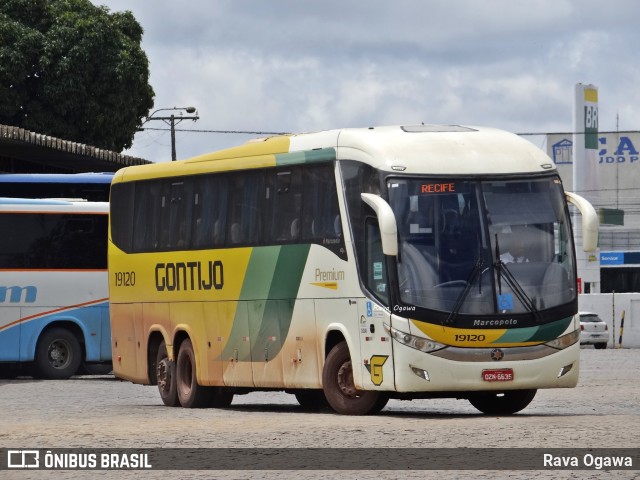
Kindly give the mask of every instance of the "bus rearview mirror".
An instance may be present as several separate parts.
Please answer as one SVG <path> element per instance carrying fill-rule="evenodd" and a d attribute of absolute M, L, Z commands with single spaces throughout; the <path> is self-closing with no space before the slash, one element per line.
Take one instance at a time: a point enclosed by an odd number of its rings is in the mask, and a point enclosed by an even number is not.
<path fill-rule="evenodd" d="M 361 193 L 361 197 L 364 202 L 373 208 L 376 214 L 381 234 L 382 247 L 384 255 L 398 256 L 398 248 L 397 225 L 394 213 L 390 205 L 384 199 L 377 195 L 366 193 Z"/>
<path fill-rule="evenodd" d="M 582 221 L 582 247 L 585 252 L 589 252 L 594 251 L 597 247 L 598 242 L 599 222 L 598 216 L 593 206 L 584 198 L 572 192 L 565 192 L 565 194 L 567 201 L 576 206 L 581 213 Z"/>

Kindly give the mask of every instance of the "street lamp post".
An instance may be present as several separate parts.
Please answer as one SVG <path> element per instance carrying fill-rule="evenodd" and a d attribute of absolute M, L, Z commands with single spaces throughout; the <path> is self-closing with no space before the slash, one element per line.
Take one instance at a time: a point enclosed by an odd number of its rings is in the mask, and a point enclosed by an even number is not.
<path fill-rule="evenodd" d="M 198 120 L 197 109 L 192 106 L 187 107 L 177 107 L 157 109 L 152 114 L 148 116 L 142 124 L 143 125 L 149 121 L 154 120 L 162 120 L 170 126 L 171 136 L 171 155 L 172 161 L 176 161 L 175 129 L 175 125 L 179 123 L 183 120 L 193 120 L 194 122 Z M 174 113 L 169 116 L 153 116 L 157 113 L 163 111 L 184 111 L 190 114 L 196 113 L 192 116 L 185 116 L 181 113 L 177 117 Z"/>

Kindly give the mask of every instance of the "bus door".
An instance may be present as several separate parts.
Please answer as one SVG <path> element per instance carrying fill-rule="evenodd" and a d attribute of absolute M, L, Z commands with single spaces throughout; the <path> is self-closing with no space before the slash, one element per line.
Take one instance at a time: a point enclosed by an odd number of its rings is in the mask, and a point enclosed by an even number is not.
<path fill-rule="evenodd" d="M 368 290 L 375 299 L 366 298 L 358 301 L 359 331 L 361 353 L 363 385 L 367 388 L 392 390 L 394 386 L 393 364 L 391 338 L 389 334 L 384 328 L 384 324 L 390 325 L 391 310 L 389 306 L 389 291 L 386 261 L 382 251 L 381 235 L 377 220 L 373 218 L 368 218 L 365 223 L 365 255 L 362 275 Z"/>
<path fill-rule="evenodd" d="M 383 324 L 390 324 L 390 313 L 387 307 L 381 306 L 377 303 L 368 299 L 363 299 L 358 302 L 359 328 L 359 336 L 361 351 L 361 362 L 363 385 L 366 389 L 375 389 L 392 390 L 394 386 L 394 377 L 391 338 Z"/>

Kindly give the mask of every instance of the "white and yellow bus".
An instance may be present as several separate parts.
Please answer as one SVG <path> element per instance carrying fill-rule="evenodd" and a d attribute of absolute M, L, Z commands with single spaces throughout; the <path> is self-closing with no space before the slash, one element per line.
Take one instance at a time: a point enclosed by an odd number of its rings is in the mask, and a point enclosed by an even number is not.
<path fill-rule="evenodd" d="M 139 384 L 157 384 L 165 405 L 191 407 L 230 405 L 233 395 L 259 390 L 283 390 L 294 394 L 303 406 L 312 407 L 327 402 L 337 413 L 370 414 L 383 409 L 389 398 L 464 398 L 485 414 L 510 414 L 527 407 L 539 388 L 575 387 L 579 371 L 579 321 L 577 317 L 576 264 L 567 198 L 578 207 L 582 215 L 584 249 L 596 247 L 598 220 L 590 203 L 565 191 L 552 161 L 531 143 L 496 129 L 423 125 L 338 130 L 262 139 L 237 147 L 176 162 L 122 168 L 114 177 L 111 193 L 109 264 L 113 365 L 116 376 Z M 507 259 L 523 242 L 524 252 Z"/>

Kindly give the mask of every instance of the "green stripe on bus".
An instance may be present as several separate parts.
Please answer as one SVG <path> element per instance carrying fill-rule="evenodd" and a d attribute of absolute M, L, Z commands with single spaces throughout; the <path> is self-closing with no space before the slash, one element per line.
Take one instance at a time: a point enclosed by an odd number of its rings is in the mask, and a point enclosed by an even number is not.
<path fill-rule="evenodd" d="M 248 319 L 245 315 L 245 309 L 239 308 L 236 314 L 230 336 L 233 341 L 228 342 L 220 358 L 228 358 L 232 355 L 236 341 L 247 332 L 243 323 L 248 321 L 248 327 L 251 339 L 251 351 L 250 358 L 239 358 L 238 361 L 261 361 L 275 357 L 281 349 L 290 328 L 295 303 L 310 249 L 310 244 L 266 247 L 255 247 L 251 254 L 239 300 L 247 301 Z"/>
<path fill-rule="evenodd" d="M 548 324 L 534 327 L 522 328 L 515 328 L 506 331 L 495 343 L 508 343 L 531 342 L 544 342 L 554 340 L 566 330 L 572 320 L 572 317 L 568 317 Z"/>
<path fill-rule="evenodd" d="M 310 248 L 308 245 L 287 245 L 281 247 L 275 267 L 268 299 L 264 307 L 259 326 L 255 324 L 258 318 L 250 319 L 251 331 L 258 332 L 253 334 L 251 356 L 253 361 L 271 360 L 279 353 L 290 329 L 295 301 L 300 287 L 300 283 Z"/>
<path fill-rule="evenodd" d="M 296 299 L 302 276 L 310 249 L 310 244 L 300 244 L 298 245 L 285 245 L 281 247 L 277 261 L 269 294 L 269 299 Z"/>
<path fill-rule="evenodd" d="M 535 335 L 531 337 L 529 341 L 539 341 L 544 342 L 556 339 L 565 331 L 572 321 L 574 317 L 570 317 L 547 324 L 543 325 L 539 327 Z"/>
<path fill-rule="evenodd" d="M 252 251 L 246 271 L 239 300 L 250 300 L 267 299 L 269 295 L 274 273 L 280 252 L 281 246 L 269 246 L 267 247 L 254 247 Z"/>
<path fill-rule="evenodd" d="M 282 166 L 300 164 L 311 163 L 328 162 L 336 159 L 336 152 L 334 148 L 322 148 L 322 149 L 294 152 L 283 154 L 275 154 L 276 162 L 276 166 Z"/>

